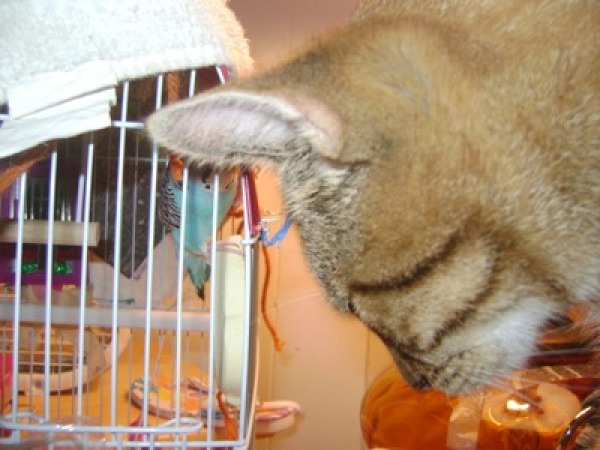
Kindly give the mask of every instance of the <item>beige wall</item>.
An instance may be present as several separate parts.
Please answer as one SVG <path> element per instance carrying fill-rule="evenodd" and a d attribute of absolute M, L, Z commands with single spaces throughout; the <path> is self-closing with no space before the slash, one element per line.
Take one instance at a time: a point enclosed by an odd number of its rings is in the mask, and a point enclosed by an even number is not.
<path fill-rule="evenodd" d="M 314 36 L 346 22 L 360 0 L 230 0 L 229 5 L 236 15 L 244 28 L 246 36 L 249 40 L 251 52 L 259 68 L 267 66 L 288 56 L 292 50 L 303 44 Z"/>

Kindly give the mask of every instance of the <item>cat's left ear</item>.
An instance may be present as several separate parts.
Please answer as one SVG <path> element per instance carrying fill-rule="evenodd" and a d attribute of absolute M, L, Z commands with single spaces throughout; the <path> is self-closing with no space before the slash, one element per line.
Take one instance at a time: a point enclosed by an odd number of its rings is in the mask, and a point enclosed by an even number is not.
<path fill-rule="evenodd" d="M 338 161 L 341 150 L 341 120 L 331 108 L 321 101 L 306 96 L 282 93 L 242 91 L 217 91 L 212 93 L 204 94 L 169 106 L 153 114 L 147 121 L 147 128 L 156 142 L 187 158 L 192 162 L 209 163 L 217 166 L 237 164 L 264 164 L 277 165 L 278 161 L 288 158 L 292 153 L 308 146 L 324 158 Z"/>

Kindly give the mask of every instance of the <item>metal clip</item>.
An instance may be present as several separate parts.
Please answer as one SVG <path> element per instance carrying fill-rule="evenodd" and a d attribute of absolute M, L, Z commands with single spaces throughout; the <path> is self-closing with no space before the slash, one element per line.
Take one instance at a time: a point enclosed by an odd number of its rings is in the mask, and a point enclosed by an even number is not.
<path fill-rule="evenodd" d="M 582 410 L 577 414 L 563 433 L 558 441 L 556 450 L 566 450 L 570 448 L 576 433 L 579 428 L 588 425 L 597 426 L 600 422 L 600 390 L 597 390 L 588 396 L 584 402 Z M 582 447 L 575 443 L 574 450 L 583 450 Z"/>

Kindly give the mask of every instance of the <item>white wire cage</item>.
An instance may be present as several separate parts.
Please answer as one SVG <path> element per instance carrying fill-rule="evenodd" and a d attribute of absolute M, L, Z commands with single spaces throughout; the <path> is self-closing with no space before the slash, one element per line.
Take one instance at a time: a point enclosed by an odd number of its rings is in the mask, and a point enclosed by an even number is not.
<path fill-rule="evenodd" d="M 169 73 L 120 83 L 117 104 L 113 109 L 111 128 L 48 143 L 49 156 L 20 176 L 1 196 L 0 247 L 0 361 L 2 416 L 0 420 L 0 445 L 99 448 L 252 448 L 256 397 L 256 281 L 259 233 L 256 198 L 252 174 L 242 167 L 238 173 L 241 196 L 241 213 L 219 224 L 219 173 L 212 178 L 213 214 L 206 255 L 211 270 L 204 297 L 200 297 L 185 275 L 184 247 L 176 244 L 157 216 L 161 182 L 169 157 L 143 134 L 144 118 L 164 104 L 224 82 L 228 75 L 225 66 Z M 181 243 L 186 241 L 186 212 L 189 171 L 185 166 L 182 172 Z M 2 171 L 12 165 L 9 158 L 0 161 Z"/>

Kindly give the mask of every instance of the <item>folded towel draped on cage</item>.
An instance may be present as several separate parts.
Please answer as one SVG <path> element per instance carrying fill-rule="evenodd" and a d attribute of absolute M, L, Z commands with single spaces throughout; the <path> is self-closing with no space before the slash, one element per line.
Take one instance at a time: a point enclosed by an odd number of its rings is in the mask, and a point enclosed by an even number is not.
<path fill-rule="evenodd" d="M 110 106 L 116 103 L 116 90 L 117 78 L 107 62 L 92 62 L 80 66 L 69 72 L 56 72 L 37 75 L 16 82 L 6 87 L 6 93 L 10 101 L 10 119 L 0 126 L 0 155 L 10 154 L 29 148 L 47 140 L 73 136 L 85 131 L 101 129 L 110 126 Z"/>
<path fill-rule="evenodd" d="M 249 72 L 252 63 L 242 29 L 232 12 L 225 6 L 225 0 L 183 0 L 176 2 L 169 0 L 82 0 L 75 2 L 68 0 L 2 0 L 0 4 L 0 105 L 8 103 L 8 114 L 0 124 L 0 159 L 50 139 L 71 136 L 110 125 L 109 107 L 114 103 L 114 88 L 118 82 L 170 71 L 224 64 L 238 73 Z"/>

